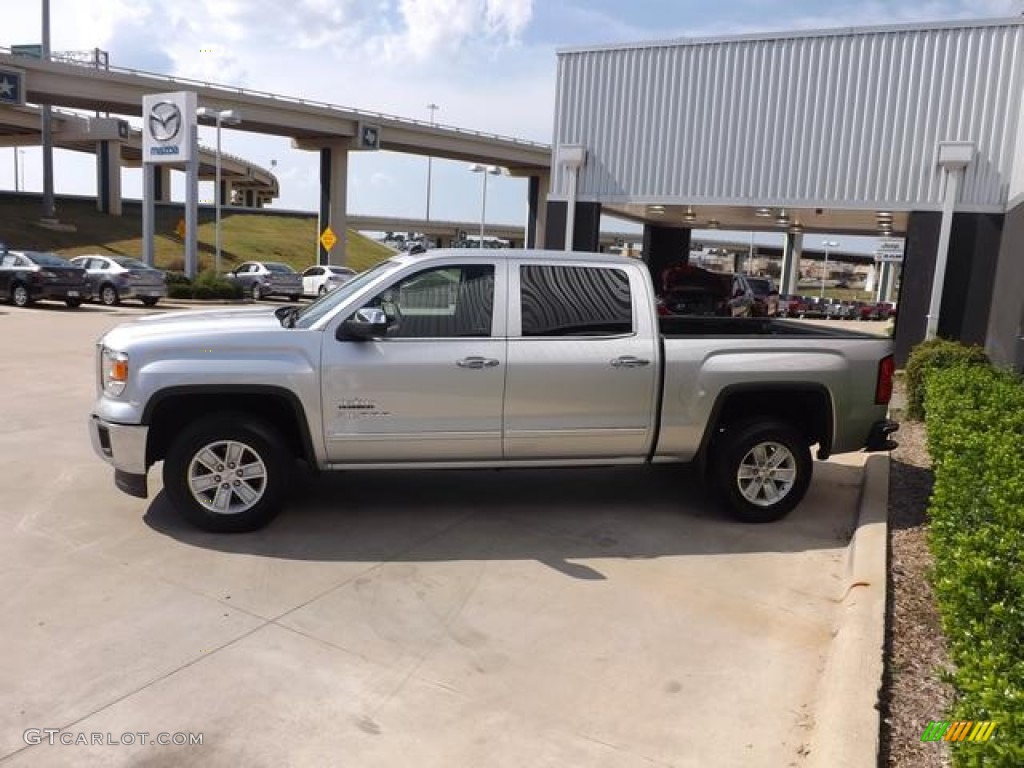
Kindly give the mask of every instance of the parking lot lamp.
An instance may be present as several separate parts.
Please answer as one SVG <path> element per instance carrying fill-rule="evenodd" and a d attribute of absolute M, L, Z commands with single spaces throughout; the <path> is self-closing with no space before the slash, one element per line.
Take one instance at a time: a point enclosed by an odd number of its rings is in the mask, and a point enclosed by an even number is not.
<path fill-rule="evenodd" d="M 221 131 L 222 125 L 235 125 L 241 123 L 241 118 L 235 110 L 216 110 L 206 107 L 197 109 L 197 117 L 215 120 L 216 132 L 215 177 L 215 274 L 219 275 L 221 271 L 221 209 L 222 205 L 221 182 Z"/>
<path fill-rule="evenodd" d="M 470 166 L 470 171 L 476 173 L 481 173 L 483 178 L 482 189 L 482 199 L 479 238 L 480 237 L 479 248 L 484 248 L 487 190 L 487 179 L 489 175 L 500 175 L 503 171 L 501 167 L 477 164 Z"/>
<path fill-rule="evenodd" d="M 829 240 L 825 240 L 821 242 L 824 249 L 824 258 L 820 292 L 820 298 L 824 299 L 825 282 L 828 272 L 828 268 L 829 248 L 838 248 L 840 244 L 838 241 Z"/>

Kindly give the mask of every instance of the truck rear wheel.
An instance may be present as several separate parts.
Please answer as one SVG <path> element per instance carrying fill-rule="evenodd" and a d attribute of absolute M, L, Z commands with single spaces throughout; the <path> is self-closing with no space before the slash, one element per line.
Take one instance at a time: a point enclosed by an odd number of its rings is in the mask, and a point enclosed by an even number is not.
<path fill-rule="evenodd" d="M 807 439 L 789 424 L 779 421 L 759 421 L 740 425 L 725 431 L 720 437 L 711 459 L 716 487 L 728 503 L 734 516 L 746 523 L 764 523 L 779 520 L 799 504 L 808 490 L 813 470 L 813 464 Z"/>
<path fill-rule="evenodd" d="M 165 457 L 163 471 L 164 487 L 176 510 L 187 520 L 201 529 L 214 532 L 244 532 L 259 529 L 271 521 L 282 509 L 289 480 L 291 457 L 282 447 L 286 442 L 271 425 L 241 414 L 204 418 L 190 425 L 172 442 Z"/>

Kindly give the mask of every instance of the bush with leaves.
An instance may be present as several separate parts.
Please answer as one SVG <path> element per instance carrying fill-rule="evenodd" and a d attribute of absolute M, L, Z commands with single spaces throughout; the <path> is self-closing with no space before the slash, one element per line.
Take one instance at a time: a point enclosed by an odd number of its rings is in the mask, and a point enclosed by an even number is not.
<path fill-rule="evenodd" d="M 225 299 L 241 299 L 243 295 L 241 286 L 235 282 L 217 275 L 212 271 L 203 271 L 193 281 L 178 272 L 173 280 L 170 272 L 168 278 L 168 291 L 170 298 L 210 300 Z"/>
<path fill-rule="evenodd" d="M 907 417 L 919 421 L 925 418 L 925 391 L 927 374 L 932 370 L 948 368 L 959 364 L 974 365 L 990 365 L 990 360 L 982 347 L 974 345 L 966 345 L 960 342 L 943 339 L 935 339 L 917 345 L 911 352 L 906 368 L 907 406 Z"/>
<path fill-rule="evenodd" d="M 953 762 L 959 767 L 983 765 L 1010 768 L 1024 767 L 1024 449 L 1024 384 L 1017 375 L 985 366 L 961 364 L 947 369 L 929 371 L 926 378 L 925 411 L 935 482 L 930 508 L 929 542 L 934 558 L 933 581 L 954 668 L 953 677 L 958 696 L 950 720 L 995 720 L 998 724 L 990 742 L 956 744 Z"/>

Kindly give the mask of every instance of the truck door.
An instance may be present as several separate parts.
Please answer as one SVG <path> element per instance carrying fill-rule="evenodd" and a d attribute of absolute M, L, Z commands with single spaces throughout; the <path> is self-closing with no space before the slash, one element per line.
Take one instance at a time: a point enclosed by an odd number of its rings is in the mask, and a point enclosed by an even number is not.
<path fill-rule="evenodd" d="M 501 459 L 501 422 L 506 362 L 504 264 L 469 259 L 455 263 L 427 266 L 399 278 L 362 306 L 382 309 L 390 320 L 387 337 L 372 341 L 325 339 L 322 361 L 323 416 L 328 459 L 334 463 L 358 463 L 476 461 Z"/>
<path fill-rule="evenodd" d="M 653 435 L 658 359 L 658 331 L 653 326 L 653 312 L 637 311 L 637 299 L 648 301 L 640 272 L 617 265 L 557 265 L 525 262 L 510 269 L 510 331 L 505 403 L 504 448 L 506 459 L 580 459 L 613 458 L 638 461 L 644 458 Z"/>

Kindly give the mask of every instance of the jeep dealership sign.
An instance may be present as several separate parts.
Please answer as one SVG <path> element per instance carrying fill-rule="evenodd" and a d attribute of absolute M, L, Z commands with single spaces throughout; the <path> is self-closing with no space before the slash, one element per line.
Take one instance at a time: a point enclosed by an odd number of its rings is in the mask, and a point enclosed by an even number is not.
<path fill-rule="evenodd" d="M 147 95 L 143 97 L 143 161 L 153 163 L 183 163 L 189 160 L 194 150 L 193 134 L 196 123 L 197 96 L 195 92 L 177 92 Z"/>

